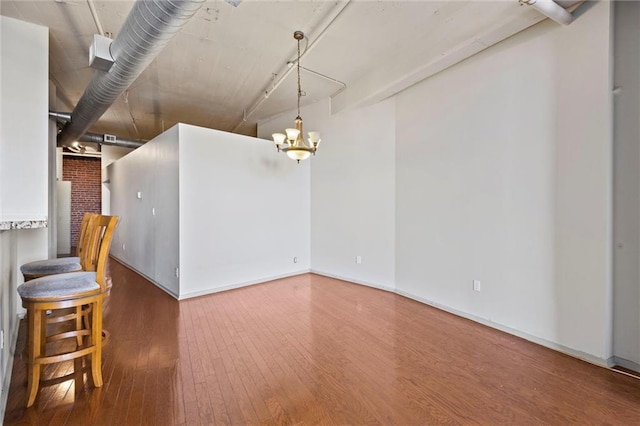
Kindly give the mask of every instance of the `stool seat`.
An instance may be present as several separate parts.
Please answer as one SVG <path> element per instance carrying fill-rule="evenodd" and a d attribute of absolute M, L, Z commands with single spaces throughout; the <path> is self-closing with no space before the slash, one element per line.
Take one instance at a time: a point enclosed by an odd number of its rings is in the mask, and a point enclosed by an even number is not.
<path fill-rule="evenodd" d="M 88 292 L 98 291 L 102 288 L 96 280 L 96 272 L 72 272 L 70 273 L 60 274 L 47 276 L 29 281 L 19 286 L 17 290 L 21 298 L 31 300 L 37 299 L 41 301 L 48 300 L 57 300 L 61 298 L 74 298 L 74 296 L 83 295 Z"/>
<path fill-rule="evenodd" d="M 81 271 L 82 269 L 79 257 L 67 257 L 61 258 L 43 260 L 31 262 L 24 264 L 20 267 L 20 270 L 23 275 L 29 275 L 33 276 L 46 275 L 60 274 L 72 272 Z"/>
<path fill-rule="evenodd" d="M 77 253 L 76 257 L 59 258 L 42 260 L 31 262 L 21 265 L 20 270 L 23 276 L 25 282 L 45 276 L 72 272 L 87 271 L 96 271 L 96 264 L 95 253 L 92 258 L 88 257 L 89 253 L 89 249 L 88 244 L 90 243 L 89 236 L 92 233 L 95 222 L 100 215 L 93 213 L 85 213 L 81 223 L 77 246 Z"/>

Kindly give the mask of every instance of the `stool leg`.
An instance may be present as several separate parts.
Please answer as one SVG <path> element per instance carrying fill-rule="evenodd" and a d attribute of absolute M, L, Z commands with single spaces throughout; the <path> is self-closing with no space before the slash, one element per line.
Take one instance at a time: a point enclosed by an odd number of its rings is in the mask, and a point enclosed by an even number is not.
<path fill-rule="evenodd" d="M 92 345 L 95 346 L 95 350 L 91 355 L 92 378 L 95 387 L 101 387 L 103 383 L 101 367 L 102 337 L 102 298 L 100 297 L 93 305 L 91 332 Z"/>
<path fill-rule="evenodd" d="M 27 307 L 29 339 L 27 342 L 27 351 L 28 355 L 27 368 L 28 383 L 27 390 L 27 408 L 34 404 L 38 391 L 40 376 L 42 366 L 36 360 L 40 357 L 42 348 L 41 340 L 42 338 L 42 313 L 32 305 Z"/>
<path fill-rule="evenodd" d="M 47 315 L 46 311 L 39 311 L 40 313 L 40 356 L 46 356 L 47 334 Z"/>
<path fill-rule="evenodd" d="M 82 305 L 76 307 L 75 320 L 76 324 L 75 325 L 75 331 L 79 331 L 83 329 Z M 77 339 L 77 346 L 80 347 L 83 345 L 83 336 L 79 335 L 78 335 L 76 339 Z"/>
<path fill-rule="evenodd" d="M 86 330 L 91 330 L 91 312 L 90 312 L 85 315 L 83 316 L 83 320 L 84 326 Z M 86 306 L 89 311 L 91 311 L 91 305 L 82 305 L 84 306 L 82 307 Z"/>

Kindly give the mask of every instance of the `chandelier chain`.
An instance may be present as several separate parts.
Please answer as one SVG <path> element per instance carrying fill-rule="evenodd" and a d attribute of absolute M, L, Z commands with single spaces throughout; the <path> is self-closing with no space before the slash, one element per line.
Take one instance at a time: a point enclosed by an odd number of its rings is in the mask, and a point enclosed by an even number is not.
<path fill-rule="evenodd" d="M 301 90 L 300 69 L 300 39 L 298 39 L 297 42 L 297 51 L 298 55 L 297 60 L 297 88 L 298 92 L 297 101 L 297 108 L 298 116 L 300 116 L 300 100 L 302 91 Z"/>

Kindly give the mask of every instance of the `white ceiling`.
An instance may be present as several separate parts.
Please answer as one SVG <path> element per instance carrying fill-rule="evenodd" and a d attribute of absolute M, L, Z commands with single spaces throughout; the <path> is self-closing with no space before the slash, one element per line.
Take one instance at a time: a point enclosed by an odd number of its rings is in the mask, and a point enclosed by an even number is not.
<path fill-rule="evenodd" d="M 489 1 L 370 1 L 269 1 L 245 0 L 236 8 L 222 0 L 208 1 L 144 72 L 95 125 L 92 131 L 109 133 L 132 139 L 150 139 L 179 121 L 229 131 L 236 128 L 241 133 L 254 134 L 257 121 L 294 108 L 296 103 L 295 73 L 291 73 L 277 89 L 243 123 L 243 117 L 271 86 L 276 74 L 282 74 L 287 68 L 287 62 L 295 58 L 296 47 L 293 31 L 303 30 L 311 47 L 300 62 L 302 66 L 345 83 L 347 88 L 332 98 L 334 112 L 383 99 L 447 67 L 540 21 L 544 17 L 531 8 L 520 6 L 517 0 Z M 57 88 L 59 111 L 70 112 L 80 97 L 95 71 L 88 66 L 88 50 L 96 27 L 86 0 L 2 1 L 0 11 L 2 15 L 50 27 L 50 76 Z M 103 29 L 116 35 L 134 3 L 129 1 L 94 1 Z M 333 95 L 343 86 L 308 72 L 302 71 L 303 104 Z M 337 14 L 335 20 L 326 28 L 327 22 Z"/>

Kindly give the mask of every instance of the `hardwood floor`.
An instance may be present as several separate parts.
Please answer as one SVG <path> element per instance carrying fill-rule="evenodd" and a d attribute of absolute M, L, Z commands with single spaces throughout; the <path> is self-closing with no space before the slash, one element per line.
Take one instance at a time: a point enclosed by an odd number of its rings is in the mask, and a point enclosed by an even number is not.
<path fill-rule="evenodd" d="M 71 374 L 73 379 L 42 387 L 34 407 L 23 409 L 26 390 L 25 368 L 20 356 L 16 357 L 4 424 L 71 425 L 133 425 L 258 424 L 519 424 L 591 424 L 640 425 L 640 380 L 574 359 L 523 340 L 390 293 L 310 274 L 178 302 L 118 262 L 111 261 L 113 289 L 105 310 L 104 325 L 111 333 L 103 354 L 104 387 L 96 389 L 73 371 L 73 362 L 45 368 L 45 378 Z M 24 325 L 21 326 L 17 352 L 24 348 Z"/>

